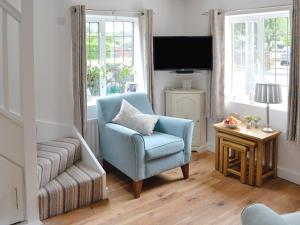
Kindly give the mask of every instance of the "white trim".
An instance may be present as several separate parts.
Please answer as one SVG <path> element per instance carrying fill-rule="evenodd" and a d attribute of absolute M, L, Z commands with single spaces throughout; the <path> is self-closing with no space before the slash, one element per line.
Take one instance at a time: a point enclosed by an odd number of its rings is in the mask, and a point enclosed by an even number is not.
<path fill-rule="evenodd" d="M 22 17 L 20 25 L 20 60 L 20 75 L 27 79 L 22 79 L 21 88 L 22 92 L 21 97 L 23 103 L 23 130 L 24 138 L 23 136 L 24 150 L 24 171 L 25 191 L 24 189 L 25 197 L 25 205 L 26 221 L 29 223 L 35 223 L 39 221 L 38 194 L 38 177 L 36 176 L 37 168 L 36 132 L 35 127 L 35 110 L 34 65 L 33 28 L 34 0 L 26 0 L 26 3 L 22 0 Z"/>
<path fill-rule="evenodd" d="M 207 151 L 208 150 L 208 146 L 205 144 L 206 145 L 198 146 L 192 146 L 192 151 L 194 151 L 198 152 L 198 153 Z"/>
<path fill-rule="evenodd" d="M 288 10 L 291 11 L 293 6 L 291 5 L 276 5 L 272 6 L 269 6 L 256 8 L 242 9 L 230 10 L 225 12 L 225 16 L 231 16 L 245 14 L 251 14 L 267 12 L 282 11 Z"/>
<path fill-rule="evenodd" d="M 25 221 L 21 223 L 17 223 L 20 225 L 43 225 L 43 223 L 39 220 L 37 221 L 28 223 Z"/>
<path fill-rule="evenodd" d="M 298 172 L 293 171 L 285 168 L 283 168 L 279 166 L 278 168 L 277 166 L 277 171 L 278 177 L 279 177 L 286 180 L 290 181 L 299 185 L 300 185 L 300 173 Z"/>
<path fill-rule="evenodd" d="M 208 143 L 207 146 L 207 150 L 210 152 L 215 153 L 215 144 L 213 143 Z"/>
<path fill-rule="evenodd" d="M 1 115 L 7 119 L 8 119 L 17 125 L 22 128 L 23 126 L 23 120 L 21 119 L 13 113 L 8 111 L 1 108 L 0 109 L 0 117 Z"/>
<path fill-rule="evenodd" d="M 103 176 L 105 176 L 102 183 L 103 196 L 103 200 L 108 198 L 108 188 L 106 184 L 106 173 L 103 168 L 86 142 L 82 136 L 78 131 L 74 125 L 73 128 L 72 128 L 74 132 L 76 137 L 80 140 L 82 149 L 81 154 L 81 159 L 84 164 L 89 167 L 93 169 L 99 173 Z"/>
<path fill-rule="evenodd" d="M 2 45 L 3 63 L 3 105 L 6 110 L 9 110 L 9 88 L 8 69 L 8 36 L 7 17 L 7 13 L 8 12 L 4 11 L 2 13 L 2 26 L 3 32 L 2 41 Z"/>
<path fill-rule="evenodd" d="M 21 22 L 21 18 L 22 16 L 21 14 L 15 7 L 5 0 L 0 0 L 0 5 L 3 9 L 6 12 L 16 20 L 16 21 Z"/>

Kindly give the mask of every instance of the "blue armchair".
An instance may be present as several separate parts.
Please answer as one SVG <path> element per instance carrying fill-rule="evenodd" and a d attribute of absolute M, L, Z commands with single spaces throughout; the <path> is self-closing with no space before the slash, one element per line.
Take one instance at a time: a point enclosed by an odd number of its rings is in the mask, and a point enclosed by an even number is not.
<path fill-rule="evenodd" d="M 241 219 L 242 221 L 242 225 L 299 225 L 300 223 L 300 212 L 297 212 L 280 215 L 273 211 L 273 210 L 262 204 L 252 204 L 244 209 L 242 213 Z"/>
<path fill-rule="evenodd" d="M 189 163 L 191 159 L 191 149 L 193 126 L 193 122 L 190 120 L 161 116 L 156 125 L 154 132 L 151 136 L 144 136 L 135 131 L 111 122 L 120 109 L 123 98 L 142 112 L 148 114 L 154 113 L 146 95 L 142 93 L 132 93 L 107 97 L 97 100 L 97 111 L 100 134 L 100 151 L 105 163 L 109 163 L 121 171 L 133 180 L 134 197 L 138 198 L 141 192 L 143 180 L 167 170 L 181 166 L 184 178 L 187 179 L 189 175 Z"/>

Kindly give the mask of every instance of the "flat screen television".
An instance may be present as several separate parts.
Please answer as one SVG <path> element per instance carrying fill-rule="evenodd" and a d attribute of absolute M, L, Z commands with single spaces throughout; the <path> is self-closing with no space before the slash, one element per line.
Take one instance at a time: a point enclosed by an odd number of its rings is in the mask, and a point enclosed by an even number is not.
<path fill-rule="evenodd" d="M 153 40 L 153 48 L 154 70 L 174 70 L 178 72 L 182 71 L 205 70 L 212 70 L 212 36 L 156 36 Z"/>

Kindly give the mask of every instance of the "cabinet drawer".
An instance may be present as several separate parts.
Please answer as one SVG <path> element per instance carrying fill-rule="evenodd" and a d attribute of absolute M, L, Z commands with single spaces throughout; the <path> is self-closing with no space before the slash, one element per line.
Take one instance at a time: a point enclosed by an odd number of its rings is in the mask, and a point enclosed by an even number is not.
<path fill-rule="evenodd" d="M 171 101 L 172 101 L 172 114 L 177 117 L 182 118 L 190 119 L 195 121 L 200 119 L 200 95 L 198 94 L 183 94 L 185 95 L 179 94 L 173 94 Z"/>

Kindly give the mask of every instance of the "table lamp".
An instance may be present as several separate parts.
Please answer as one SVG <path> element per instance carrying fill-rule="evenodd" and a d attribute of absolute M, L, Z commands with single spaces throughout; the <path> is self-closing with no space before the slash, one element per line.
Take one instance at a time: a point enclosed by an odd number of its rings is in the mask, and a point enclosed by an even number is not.
<path fill-rule="evenodd" d="M 267 127 L 263 128 L 262 130 L 267 133 L 270 133 L 274 131 L 272 130 L 274 129 L 270 128 L 269 121 L 269 108 L 270 110 L 269 104 L 277 104 L 281 103 L 282 100 L 281 95 L 281 89 L 280 85 L 276 84 L 257 83 L 256 85 L 255 92 L 255 97 L 254 95 L 255 102 L 264 103 L 268 104 L 267 105 Z"/>

